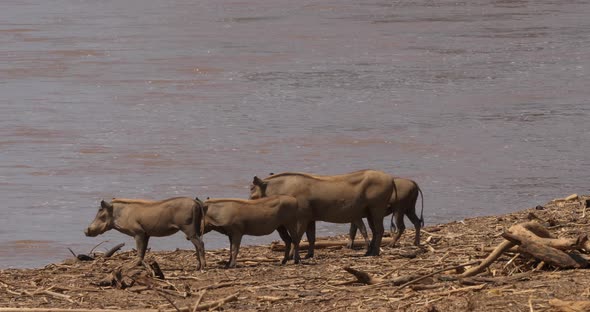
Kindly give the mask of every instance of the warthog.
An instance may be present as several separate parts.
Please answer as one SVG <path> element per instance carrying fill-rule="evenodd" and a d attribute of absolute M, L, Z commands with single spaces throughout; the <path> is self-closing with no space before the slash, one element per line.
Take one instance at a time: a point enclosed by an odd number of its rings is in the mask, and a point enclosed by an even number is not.
<path fill-rule="evenodd" d="M 392 196 L 389 203 L 388 214 L 393 212 L 392 221 L 392 228 L 393 226 L 393 219 L 395 216 L 395 224 L 397 227 L 397 231 L 391 244 L 392 247 L 396 244 L 405 230 L 404 215 L 406 215 L 414 225 L 415 229 L 415 236 L 414 245 L 418 246 L 420 243 L 420 228 L 424 225 L 423 212 L 424 201 L 422 192 L 416 182 L 408 179 L 398 178 L 394 178 L 394 183 L 396 184 L 397 194 L 397 198 Z M 347 247 L 352 248 L 356 234 L 357 226 L 366 242 L 366 244 L 369 244 L 368 235 L 362 218 L 351 223 L 349 235 L 350 239 Z M 415 207 L 419 193 L 422 199 L 422 207 L 420 219 L 418 218 L 415 211 Z"/>
<path fill-rule="evenodd" d="M 204 208 L 206 212 L 204 222 L 205 233 L 213 230 L 228 236 L 230 243 L 230 259 L 225 268 L 231 268 L 235 267 L 241 241 L 243 235 L 263 236 L 268 235 L 277 230 L 286 247 L 282 265 L 287 262 L 292 242 L 294 246 L 294 263 L 300 263 L 299 244 L 308 221 L 301 223 L 298 218 L 298 208 L 296 199 L 289 196 L 271 196 L 271 197 L 254 200 L 232 199 L 209 199 L 204 202 Z"/>
<path fill-rule="evenodd" d="M 264 179 L 254 177 L 250 195 L 252 199 L 275 195 L 290 195 L 297 199 L 302 220 L 309 220 L 306 233 L 309 241 L 309 249 L 306 257 L 313 257 L 315 240 L 315 221 L 322 221 L 336 223 L 347 223 L 367 217 L 373 236 L 368 248 L 366 255 L 379 255 L 379 248 L 384 231 L 383 224 L 383 219 L 386 214 L 389 200 L 392 195 L 395 186 L 390 175 L 377 170 L 363 170 L 341 175 L 329 176 L 321 176 L 302 173 L 293 173 L 289 172 L 272 175 Z"/>
<path fill-rule="evenodd" d="M 159 201 L 153 201 L 137 199 L 114 199 L 109 203 L 101 200 L 101 205 L 94 220 L 85 231 L 86 236 L 94 237 L 112 229 L 134 237 L 138 254 L 137 264 L 142 263 L 150 236 L 160 237 L 172 235 L 180 230 L 186 235 L 187 240 L 191 241 L 197 250 L 197 271 L 206 266 L 203 240 L 202 242 L 203 219 L 204 211 L 202 205 L 191 198 L 179 197 Z"/>

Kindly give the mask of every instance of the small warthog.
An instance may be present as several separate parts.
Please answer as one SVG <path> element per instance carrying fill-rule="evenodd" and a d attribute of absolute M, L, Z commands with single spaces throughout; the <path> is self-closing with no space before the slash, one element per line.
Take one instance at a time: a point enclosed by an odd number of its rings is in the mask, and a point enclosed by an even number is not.
<path fill-rule="evenodd" d="M 131 236 L 135 238 L 138 255 L 137 263 L 141 264 L 145 254 L 150 236 L 160 237 L 172 235 L 180 230 L 185 234 L 187 239 L 191 241 L 197 250 L 197 271 L 206 266 L 204 246 L 202 238 L 204 208 L 198 201 L 185 197 L 178 197 L 159 201 L 153 201 L 137 199 L 113 199 L 111 203 L 103 201 L 94 220 L 85 231 L 86 236 L 93 237 L 112 229 Z"/>
<path fill-rule="evenodd" d="M 286 263 L 289 258 L 290 243 L 294 243 L 294 263 L 300 263 L 299 250 L 299 243 L 307 225 L 298 221 L 298 208 L 296 199 L 289 196 L 271 196 L 271 197 L 254 200 L 230 199 L 209 199 L 204 202 L 205 216 L 205 233 L 213 230 L 228 236 L 230 243 L 230 259 L 225 268 L 231 268 L 235 267 L 241 241 L 243 235 L 263 236 L 268 235 L 277 230 L 286 247 L 282 264 Z"/>
<path fill-rule="evenodd" d="M 421 190 L 415 181 L 395 177 L 394 181 L 397 191 L 397 197 L 392 195 L 388 208 L 388 214 L 393 213 L 392 222 L 395 217 L 395 224 L 397 227 L 397 231 L 390 245 L 394 246 L 398 241 L 405 230 L 404 215 L 407 216 L 414 225 L 415 229 L 415 236 L 414 245 L 418 246 L 420 243 L 420 229 L 423 225 L 423 210 L 424 204 L 423 195 Z M 360 231 L 367 245 L 369 243 L 367 231 L 361 218 L 351 223 L 351 225 L 349 234 L 350 240 L 347 247 L 352 248 L 356 234 L 357 226 Z M 417 217 L 415 207 L 418 197 L 419 194 L 422 199 L 422 209 L 420 218 Z"/>

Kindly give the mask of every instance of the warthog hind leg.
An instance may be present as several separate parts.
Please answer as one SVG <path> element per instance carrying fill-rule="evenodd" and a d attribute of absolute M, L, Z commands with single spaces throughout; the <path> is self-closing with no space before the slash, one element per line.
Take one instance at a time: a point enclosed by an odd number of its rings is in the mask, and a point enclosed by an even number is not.
<path fill-rule="evenodd" d="M 136 242 L 136 247 L 138 254 L 138 258 L 136 261 L 136 265 L 141 265 L 142 262 L 145 256 L 149 239 L 149 236 L 144 233 L 140 234 L 139 234 L 134 237 Z"/>
<path fill-rule="evenodd" d="M 415 236 L 414 245 L 419 246 L 420 244 L 420 232 L 422 221 L 420 218 L 418 218 L 414 211 L 410 213 L 408 213 L 407 216 L 414 225 L 415 229 Z"/>
<path fill-rule="evenodd" d="M 395 218 L 395 224 L 397 228 L 397 230 L 389 246 L 394 247 L 401 237 L 405 230 L 405 225 L 403 220 L 404 216 L 402 212 L 398 210 L 397 212 L 396 210 L 394 214 Z"/>
<path fill-rule="evenodd" d="M 316 236 L 316 232 L 315 221 L 310 221 L 307 227 L 306 234 L 308 241 L 309 246 L 308 249 L 307 255 L 305 257 L 306 259 L 311 258 L 314 256 L 314 251 Z"/>
<path fill-rule="evenodd" d="M 281 264 L 286 264 L 288 260 L 292 259 L 292 255 L 290 255 L 291 251 L 291 247 L 292 239 L 287 230 L 284 226 L 280 226 L 277 230 L 281 238 L 285 244 L 285 248 L 284 257 L 282 261 L 281 260 Z"/>
<path fill-rule="evenodd" d="M 206 261 L 204 253 L 204 244 L 202 240 L 199 236 L 195 235 L 190 240 L 194 246 L 196 250 L 197 256 L 196 254 L 197 260 L 197 271 L 204 269 L 206 265 Z"/>
<path fill-rule="evenodd" d="M 360 230 L 361 234 L 363 237 L 365 241 L 365 245 L 368 249 L 369 244 L 370 244 L 368 236 L 367 230 L 362 219 L 361 219 L 351 222 L 349 233 L 349 241 L 347 244 L 347 248 L 352 249 L 354 248 L 354 242 L 356 235 L 357 229 Z"/>

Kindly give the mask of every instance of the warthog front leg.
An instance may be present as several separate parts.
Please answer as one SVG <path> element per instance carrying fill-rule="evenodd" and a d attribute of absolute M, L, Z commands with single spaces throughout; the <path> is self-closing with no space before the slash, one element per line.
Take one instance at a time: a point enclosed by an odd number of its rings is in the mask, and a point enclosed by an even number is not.
<path fill-rule="evenodd" d="M 373 234 L 373 238 L 367 246 L 367 250 L 365 254 L 365 256 L 371 255 L 372 253 L 374 237 L 375 237 L 374 223 L 371 217 L 369 216 L 367 219 L 368 224 Z"/>
<path fill-rule="evenodd" d="M 149 239 L 149 236 L 144 233 L 140 234 L 138 234 L 134 237 L 136 242 L 136 247 L 138 254 L 138 258 L 136 261 L 136 265 L 141 265 L 142 262 L 145 256 Z"/>
<path fill-rule="evenodd" d="M 368 249 L 365 255 L 368 256 L 378 256 L 380 253 L 380 247 L 382 239 L 384 232 L 383 221 L 383 217 L 380 218 L 375 216 L 369 215 L 367 219 L 372 232 L 373 236 Z"/>
<path fill-rule="evenodd" d="M 289 232 L 290 231 L 293 242 L 294 247 L 293 248 L 293 253 L 294 263 L 297 264 L 301 263 L 300 252 L 300 245 L 301 239 L 305 231 L 306 224 L 308 224 L 308 222 L 300 219 L 297 223 L 294 229 L 290 229 Z"/>
<path fill-rule="evenodd" d="M 231 234 L 230 239 L 230 259 L 227 265 L 226 264 L 226 268 L 235 268 L 236 264 L 237 256 L 238 255 L 242 237 L 242 234 Z"/>

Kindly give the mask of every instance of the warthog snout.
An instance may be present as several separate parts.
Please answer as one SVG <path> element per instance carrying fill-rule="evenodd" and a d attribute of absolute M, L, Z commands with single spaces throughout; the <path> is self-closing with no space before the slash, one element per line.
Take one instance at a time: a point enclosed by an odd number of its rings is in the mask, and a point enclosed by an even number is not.
<path fill-rule="evenodd" d="M 90 237 L 95 237 L 102 233 L 100 233 L 95 230 L 94 231 L 89 227 L 84 230 L 84 232 L 85 236 Z"/>

